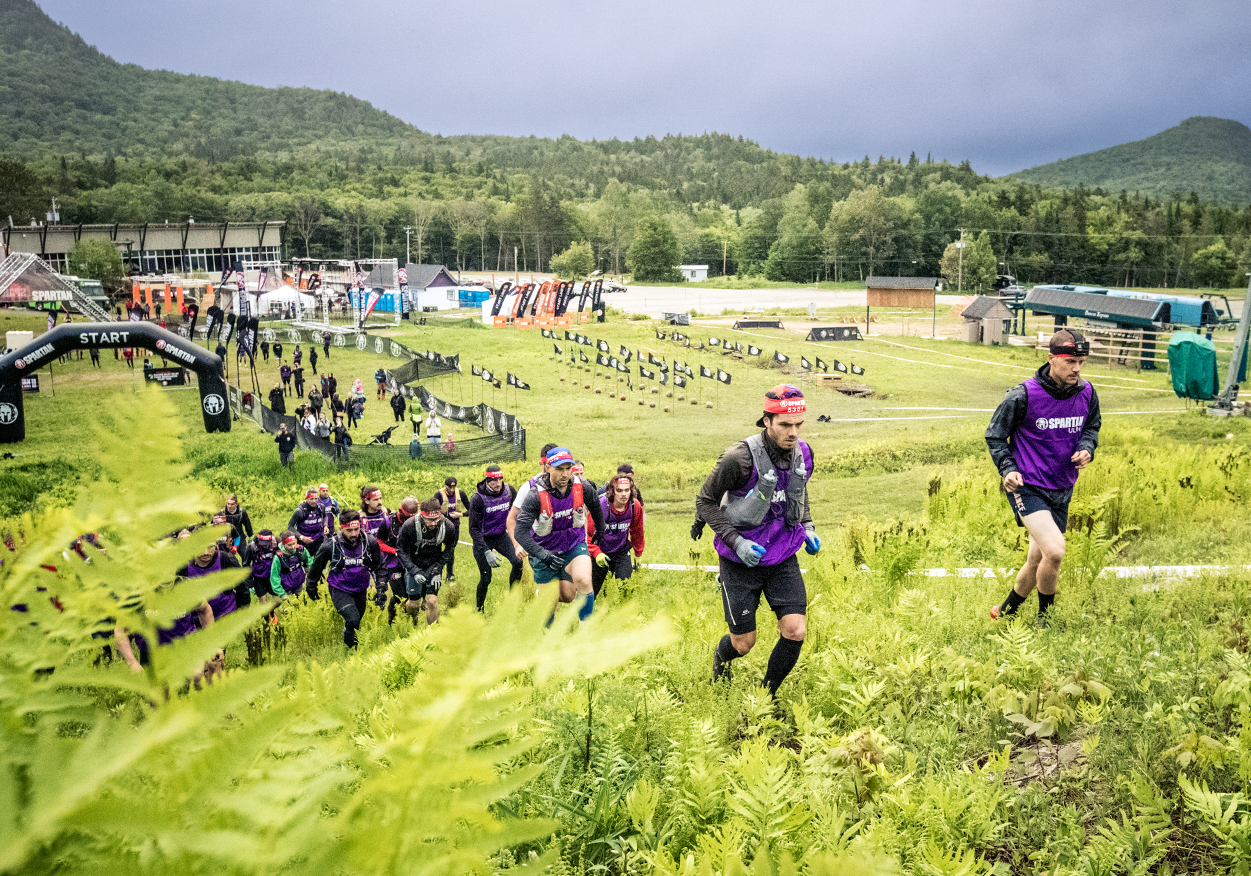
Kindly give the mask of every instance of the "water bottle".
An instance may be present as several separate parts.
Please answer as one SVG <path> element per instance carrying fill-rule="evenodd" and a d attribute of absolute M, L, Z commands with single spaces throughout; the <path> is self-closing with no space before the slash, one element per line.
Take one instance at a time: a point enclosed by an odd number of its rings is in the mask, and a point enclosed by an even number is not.
<path fill-rule="evenodd" d="M 771 505 L 777 482 L 777 476 L 774 471 L 770 471 L 758 479 L 757 489 L 754 491 L 753 496 L 756 501 L 763 504 L 765 510 Z"/>

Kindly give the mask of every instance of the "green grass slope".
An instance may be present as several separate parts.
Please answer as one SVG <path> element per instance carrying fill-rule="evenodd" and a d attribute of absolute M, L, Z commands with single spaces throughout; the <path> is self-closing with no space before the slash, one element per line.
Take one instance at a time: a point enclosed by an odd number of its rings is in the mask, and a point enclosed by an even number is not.
<path fill-rule="evenodd" d="M 367 102 L 341 93 L 303 88 L 267 88 L 205 77 L 147 70 L 136 65 L 120 64 L 86 44 L 78 35 L 53 22 L 32 0 L 0 0 L 0 151 L 28 157 L 39 153 L 152 155 L 184 152 L 207 158 L 254 152 L 280 152 L 318 144 L 333 146 L 368 144 L 393 147 L 427 141 L 430 137 Z"/>
<path fill-rule="evenodd" d="M 1251 129 L 1235 120 L 1196 116 L 1151 137 L 1024 170 L 1010 176 L 1015 179 L 1055 187 L 1097 186 L 1110 191 L 1126 190 L 1156 197 L 1196 193 L 1205 200 L 1238 205 L 1251 203 Z"/>

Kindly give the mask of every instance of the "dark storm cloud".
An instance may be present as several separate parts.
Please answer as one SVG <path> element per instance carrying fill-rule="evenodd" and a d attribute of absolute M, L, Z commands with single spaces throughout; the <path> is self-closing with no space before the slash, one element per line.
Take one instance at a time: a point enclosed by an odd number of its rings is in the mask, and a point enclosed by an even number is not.
<path fill-rule="evenodd" d="M 1192 115 L 1215 115 L 1251 123 L 1251 61 L 1245 49 L 1251 29 L 1245 0 L 1212 0 L 1198 5 L 1167 2 L 890 2 L 688 3 L 648 0 L 626 4 L 555 2 L 521 4 L 487 0 L 470 5 L 366 0 L 350 5 L 324 0 L 226 0 L 198 4 L 133 0 L 124 7 L 70 0 L 43 0 L 43 10 L 119 61 L 260 84 L 308 86 L 352 93 L 429 132 L 620 138 L 717 130 L 754 139 L 767 148 L 846 161 L 880 154 L 969 160 L 980 172 L 998 174 L 1151 135 Z"/>

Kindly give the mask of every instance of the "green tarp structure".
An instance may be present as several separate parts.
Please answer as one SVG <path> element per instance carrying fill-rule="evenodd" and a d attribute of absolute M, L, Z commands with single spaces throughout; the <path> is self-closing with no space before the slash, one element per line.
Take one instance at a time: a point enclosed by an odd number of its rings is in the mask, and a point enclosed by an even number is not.
<path fill-rule="evenodd" d="M 1178 397 L 1199 400 L 1210 400 L 1216 397 L 1220 390 L 1217 372 L 1216 350 L 1214 344 L 1197 333 L 1189 332 L 1176 332 L 1168 344 L 1168 357 L 1174 392 Z"/>

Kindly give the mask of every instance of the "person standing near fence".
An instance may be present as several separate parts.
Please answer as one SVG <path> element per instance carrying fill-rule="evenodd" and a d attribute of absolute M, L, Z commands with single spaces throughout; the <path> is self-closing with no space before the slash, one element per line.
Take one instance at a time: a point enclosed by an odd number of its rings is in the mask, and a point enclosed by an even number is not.
<path fill-rule="evenodd" d="M 304 370 L 303 366 L 297 363 L 292 370 L 292 375 L 294 383 L 294 395 L 298 398 L 304 396 L 304 389 L 305 385 Z"/>
<path fill-rule="evenodd" d="M 270 345 L 268 341 L 261 341 L 259 345 L 263 358 L 264 363 L 269 363 Z"/>
<path fill-rule="evenodd" d="M 390 403 L 393 413 L 395 423 L 403 423 L 406 407 L 406 403 L 404 398 L 400 392 L 396 391 L 392 396 Z"/>
<path fill-rule="evenodd" d="M 1048 361 L 1033 376 L 1010 390 L 993 415 L 984 436 L 1018 526 L 1025 527 L 1029 534 L 1028 555 L 1005 601 L 991 609 L 991 618 L 1012 617 L 1035 588 L 1039 593 L 1038 620 L 1044 626 L 1055 599 L 1060 566 L 1064 556 L 1069 503 L 1080 472 L 1092 462 L 1097 445 L 1102 416 L 1095 388 L 1080 376 L 1089 351 L 1089 342 L 1075 329 L 1059 329 L 1050 340 Z"/>
<path fill-rule="evenodd" d="M 279 429 L 279 431 L 274 440 L 277 444 L 280 457 L 280 463 L 285 467 L 290 467 L 293 462 L 294 451 L 296 444 L 296 437 L 288 431 L 287 423 L 281 423 Z"/>
<path fill-rule="evenodd" d="M 269 393 L 270 406 L 274 412 L 284 416 L 286 412 L 284 395 L 281 383 L 276 383 L 274 387 Z"/>
<path fill-rule="evenodd" d="M 428 416 L 425 422 L 425 431 L 428 443 L 433 447 L 438 448 L 441 444 L 441 421 L 433 407 L 432 407 Z"/>
<path fill-rule="evenodd" d="M 477 484 L 476 491 L 468 503 L 468 525 L 472 546 L 472 553 L 480 574 L 476 596 L 477 611 L 483 612 L 494 569 L 505 561 L 510 565 L 509 587 L 520 581 L 522 576 L 522 560 L 516 556 L 512 542 L 506 531 L 506 521 L 516 493 L 515 489 L 504 482 L 503 473 L 499 465 L 492 464 L 486 467 L 484 478 Z"/>

